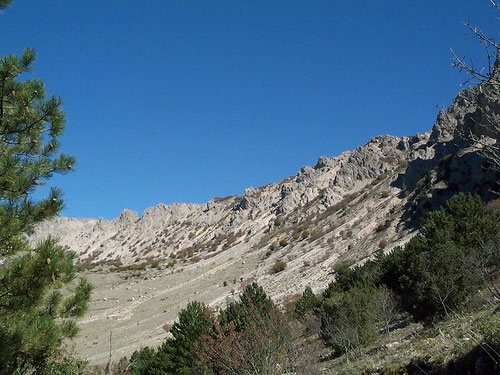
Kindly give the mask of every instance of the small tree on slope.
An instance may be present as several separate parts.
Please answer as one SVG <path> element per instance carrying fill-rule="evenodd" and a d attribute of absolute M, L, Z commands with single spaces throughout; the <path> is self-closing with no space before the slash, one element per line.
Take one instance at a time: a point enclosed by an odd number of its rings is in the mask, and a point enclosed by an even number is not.
<path fill-rule="evenodd" d="M 31 66 L 35 59 L 34 50 L 27 48 L 21 57 L 10 55 L 0 59 L 0 374 L 17 374 L 42 373 L 50 363 L 51 356 L 55 354 L 64 339 L 74 337 L 78 330 L 74 318 L 82 315 L 86 310 L 91 290 L 91 285 L 82 279 L 70 295 L 64 298 L 58 290 L 76 278 L 73 264 L 74 254 L 66 252 L 52 237 L 31 248 L 24 236 L 40 221 L 56 216 L 63 207 L 60 189 L 52 188 L 45 199 L 33 200 L 33 192 L 55 173 L 68 173 L 76 162 L 73 157 L 59 153 L 58 139 L 64 130 L 65 118 L 60 106 L 62 101 L 54 96 L 46 99 L 44 83 L 38 79 L 20 80 L 22 73 L 31 72 Z"/>

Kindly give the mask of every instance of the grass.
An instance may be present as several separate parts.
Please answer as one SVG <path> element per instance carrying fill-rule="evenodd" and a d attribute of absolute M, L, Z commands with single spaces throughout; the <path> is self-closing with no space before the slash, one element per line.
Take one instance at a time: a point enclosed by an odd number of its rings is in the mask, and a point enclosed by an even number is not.
<path fill-rule="evenodd" d="M 407 368 L 415 368 L 422 367 L 423 373 L 433 374 L 442 371 L 455 362 L 459 369 L 467 359 L 469 354 L 477 350 L 485 351 L 486 355 L 498 358 L 498 355 L 490 342 L 495 339 L 500 331 L 500 313 L 495 305 L 488 305 L 480 309 L 469 313 L 456 314 L 429 327 L 409 321 L 401 327 L 392 331 L 387 335 L 380 336 L 377 343 L 362 350 L 362 354 L 355 356 L 350 355 L 349 360 L 343 355 L 325 363 L 327 369 L 326 374 L 404 374 Z"/>

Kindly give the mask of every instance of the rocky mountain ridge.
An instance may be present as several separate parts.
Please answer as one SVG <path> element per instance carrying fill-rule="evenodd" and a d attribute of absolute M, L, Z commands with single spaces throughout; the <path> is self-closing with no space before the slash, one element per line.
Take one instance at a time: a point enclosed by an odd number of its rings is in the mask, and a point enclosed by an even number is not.
<path fill-rule="evenodd" d="M 164 324 L 174 319 L 178 311 L 190 300 L 197 299 L 217 308 L 234 299 L 247 283 L 257 280 L 276 301 L 284 302 L 309 285 L 316 291 L 323 290 L 332 279 L 339 263 L 356 264 L 368 259 L 378 249 L 388 251 L 395 246 L 403 244 L 415 233 L 418 221 L 427 211 L 438 207 L 459 191 L 478 193 L 487 201 L 497 197 L 499 177 L 481 151 L 482 144 L 497 142 L 497 132 L 485 125 L 484 112 L 499 113 L 497 88 L 484 82 L 459 93 L 447 111 L 440 111 L 431 132 L 407 137 L 377 136 L 363 146 L 331 158 L 320 157 L 315 166 L 304 166 L 295 176 L 257 188 L 248 188 L 244 195 L 215 198 L 205 204 L 162 204 L 146 209 L 140 218 L 136 212 L 125 210 L 115 220 L 57 218 L 39 225 L 30 238 L 34 244 L 50 235 L 59 238 L 60 244 L 76 253 L 81 273 L 96 286 L 89 315 L 81 322 L 82 336 L 77 341 L 78 352 L 94 363 L 104 363 L 109 331 L 113 332 L 116 359 L 123 355 L 129 355 L 140 345 L 156 345 L 165 338 Z"/>
<path fill-rule="evenodd" d="M 256 237 L 273 228 L 275 221 L 301 211 L 308 213 L 312 201 L 317 203 L 316 211 L 320 213 L 343 200 L 346 195 L 361 191 L 382 175 L 390 175 L 401 171 L 402 163 L 418 154 L 418 147 L 429 139 L 429 133 L 417 136 L 400 138 L 389 136 L 381 136 L 372 139 L 364 146 L 332 158 L 320 157 L 314 167 L 303 167 L 296 176 L 258 188 L 248 188 L 243 196 L 232 196 L 213 199 L 205 204 L 162 204 L 146 209 L 140 219 L 136 212 L 125 209 L 118 218 L 110 221 L 101 219 L 78 219 L 58 218 L 41 224 L 36 230 L 34 239 L 42 238 L 48 234 L 56 234 L 62 244 L 77 252 L 80 262 L 120 261 L 130 263 L 150 260 L 167 259 L 171 254 L 201 243 L 207 244 L 221 237 L 232 235 L 244 240 Z M 227 239 L 218 241 L 219 245 L 216 249 L 225 244 L 231 245 L 233 241 Z"/>
<path fill-rule="evenodd" d="M 333 158 L 320 157 L 315 166 L 302 167 L 297 174 L 281 181 L 256 188 L 248 188 L 243 196 L 215 198 L 205 204 L 162 204 L 146 209 L 140 218 L 136 212 L 125 210 L 115 220 L 59 218 L 40 224 L 31 238 L 35 241 L 51 234 L 59 238 L 61 244 L 77 253 L 79 263 L 106 263 L 117 262 L 128 264 L 157 261 L 164 262 L 177 262 L 179 266 L 208 259 L 236 246 L 243 252 L 251 250 L 265 250 L 274 243 L 285 239 L 289 251 L 302 245 L 307 233 L 314 232 L 319 248 L 324 241 L 339 258 L 350 247 L 362 254 L 373 252 L 379 245 L 359 236 L 367 226 L 390 218 L 393 234 L 384 236 L 389 245 L 398 238 L 404 238 L 403 227 L 411 232 L 412 226 L 406 224 L 424 211 L 439 205 L 449 196 L 458 191 L 473 191 L 489 197 L 496 188 L 494 176 L 484 166 L 485 161 L 465 133 L 471 132 L 483 138 L 492 136 L 486 127 L 478 126 L 483 108 L 491 107 L 492 87 L 484 82 L 474 87 L 468 88 L 459 93 L 447 111 L 441 110 L 431 131 L 409 137 L 377 136 L 364 145 Z M 354 231 L 359 234 L 337 248 L 330 243 L 339 244 L 340 226 L 344 231 Z M 349 208 L 362 223 L 345 224 Z M 305 236 L 297 238 L 297 227 L 302 227 Z M 351 261 L 360 261 L 353 252 Z M 312 227 L 309 222 L 316 219 Z"/>

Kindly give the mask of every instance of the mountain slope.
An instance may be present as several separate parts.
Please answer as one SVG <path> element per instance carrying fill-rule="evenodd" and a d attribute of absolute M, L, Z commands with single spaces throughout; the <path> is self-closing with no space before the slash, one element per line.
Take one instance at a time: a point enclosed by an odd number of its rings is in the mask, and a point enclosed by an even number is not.
<path fill-rule="evenodd" d="M 316 291 L 326 287 L 339 263 L 355 264 L 368 258 L 379 248 L 386 250 L 405 242 L 414 234 L 417 220 L 428 210 L 436 208 L 458 191 L 480 193 L 486 201 L 496 196 L 496 173 L 487 168 L 488 161 L 482 157 L 479 144 L 472 142 L 468 134 L 495 139 L 497 134 L 479 124 L 483 110 L 492 105 L 492 89 L 486 82 L 458 94 L 447 112 L 441 110 L 431 131 L 411 137 L 378 136 L 365 145 L 332 158 L 320 157 L 315 166 L 302 168 L 295 176 L 257 188 L 248 188 L 243 196 L 216 198 L 205 204 L 162 204 L 145 210 L 140 218 L 134 211 L 124 210 L 119 218 L 113 220 L 60 218 L 40 224 L 31 237 L 34 242 L 50 234 L 58 237 L 61 244 L 76 252 L 82 269 L 100 265 L 84 275 L 97 286 L 90 314 L 82 323 L 82 337 L 76 347 L 93 362 L 104 362 L 108 332 L 114 331 L 116 356 L 129 354 L 139 346 L 159 343 L 166 335 L 161 325 L 175 318 L 177 312 L 189 300 L 198 299 L 217 307 L 235 297 L 249 281 L 258 281 L 273 298 L 283 301 L 290 295 L 301 292 L 308 284 Z M 142 273 L 146 263 L 152 266 Z M 117 274 L 109 273 L 117 270 L 124 271 Z"/>

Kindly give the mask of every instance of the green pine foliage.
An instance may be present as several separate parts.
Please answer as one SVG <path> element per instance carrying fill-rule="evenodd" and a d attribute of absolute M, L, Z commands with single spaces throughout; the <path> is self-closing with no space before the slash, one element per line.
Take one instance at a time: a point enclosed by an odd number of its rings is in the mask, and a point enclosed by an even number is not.
<path fill-rule="evenodd" d="M 145 347 L 133 353 L 130 359 L 130 364 L 129 368 L 130 374 L 135 375 L 159 375 L 166 374 L 167 369 L 162 365 L 162 356 L 157 354 L 157 353 L 153 348 Z"/>
<path fill-rule="evenodd" d="M 359 285 L 372 284 L 374 285 L 379 283 L 381 269 L 376 261 L 369 260 L 364 265 L 351 268 L 347 265 L 343 264 L 338 267 L 335 272 L 335 281 L 330 283 L 323 294 L 323 298 L 328 298 L 331 293 L 346 291 L 350 290 L 354 286 Z"/>
<path fill-rule="evenodd" d="M 338 352 L 347 354 L 352 351 L 359 349 L 375 340 L 377 333 L 376 318 L 373 307 L 376 288 L 372 285 L 367 284 L 363 285 L 357 284 L 346 291 L 331 292 L 329 296 L 322 301 L 322 306 L 319 316 L 321 320 L 321 328 L 320 335 L 327 345 L 331 347 Z"/>
<path fill-rule="evenodd" d="M 312 290 L 310 286 L 307 286 L 304 291 L 302 295 L 297 302 L 295 308 L 295 315 L 298 319 L 302 319 L 306 314 L 313 312 L 315 308 L 319 307 L 319 299 L 315 295 Z"/>
<path fill-rule="evenodd" d="M 13 0 L 0 0 L 0 10 L 4 9 L 10 5 L 11 5 L 12 1 Z"/>
<path fill-rule="evenodd" d="M 207 334 L 211 331 L 213 324 L 212 318 L 206 305 L 197 301 L 193 301 L 187 305 L 187 307 L 179 313 L 178 322 L 175 322 L 170 331 L 174 338 L 168 340 L 160 347 L 159 352 L 165 353 L 165 360 L 166 367 L 171 374 L 181 374 L 185 375 L 193 373 L 193 358 L 191 349 L 202 336 Z"/>
<path fill-rule="evenodd" d="M 490 211 L 478 196 L 458 194 L 447 202 L 443 208 L 430 213 L 422 223 L 418 234 L 403 247 L 397 247 L 388 255 L 379 250 L 374 258 L 357 267 L 340 266 L 336 268 L 335 279 L 323 293 L 318 307 L 314 310 L 321 321 L 320 335 L 327 345 L 339 352 L 348 353 L 371 342 L 380 330 L 388 332 L 400 306 L 410 313 L 418 320 L 429 322 L 459 311 L 465 307 L 470 298 L 484 283 L 484 267 L 495 267 L 498 272 L 498 263 L 483 261 L 490 258 L 492 254 L 482 254 L 489 249 L 484 244 L 499 237 L 500 230 L 500 215 L 496 212 Z M 304 295 L 299 302 L 305 303 Z"/>
<path fill-rule="evenodd" d="M 303 329 L 302 325 L 292 322 L 287 315 L 277 307 L 258 284 L 254 283 L 246 287 L 239 301 L 233 303 L 214 320 L 214 328 L 210 335 L 205 335 L 193 349 L 195 360 L 195 369 L 197 374 L 215 375 L 232 374 L 317 374 L 318 370 L 315 365 L 316 353 L 309 348 L 305 339 L 301 334 Z"/>
<path fill-rule="evenodd" d="M 467 301 L 468 297 L 476 291 L 483 281 L 475 261 L 482 250 L 482 242 L 496 237 L 500 231 L 500 215 L 490 211 L 478 196 L 459 194 L 448 201 L 444 207 L 429 214 L 422 224 L 419 233 L 403 248 L 397 248 L 383 260 L 383 274 L 382 281 L 398 293 L 405 308 L 419 320 L 429 320 L 446 315 L 461 308 Z"/>
<path fill-rule="evenodd" d="M 187 307 L 179 312 L 178 321 L 174 323 L 170 331 L 173 337 L 166 340 L 156 351 L 147 347 L 135 352 L 132 356 L 130 370 L 132 375 L 162 375 L 173 374 L 186 375 L 193 374 L 194 359 L 193 358 L 192 349 L 204 335 L 209 335 L 213 327 L 213 319 L 206 305 L 196 301 L 188 303 Z"/>
<path fill-rule="evenodd" d="M 230 303 L 225 310 L 221 311 L 220 316 L 220 322 L 222 326 L 229 327 L 230 325 L 234 325 L 237 331 L 243 331 L 248 324 L 248 320 L 254 318 L 253 314 L 257 313 L 261 315 L 265 315 L 275 308 L 275 304 L 267 295 L 262 287 L 254 282 L 246 286 L 239 298 L 239 301 Z"/>
<path fill-rule="evenodd" d="M 264 313 L 260 312 L 257 306 L 250 306 L 248 311 L 253 312 L 252 318 L 247 320 L 243 330 L 238 330 L 235 325 L 221 326 L 217 319 L 213 334 L 204 338 L 194 349 L 196 373 L 208 375 L 237 374 L 302 374 L 296 371 L 302 360 L 301 356 L 302 352 L 297 348 L 296 341 L 298 337 L 296 333 L 299 327 L 291 325 L 286 316 L 276 307 Z"/>
<path fill-rule="evenodd" d="M 62 360 L 55 363 L 53 359 L 64 339 L 74 337 L 78 331 L 74 319 L 82 316 L 86 312 L 92 286 L 82 279 L 73 289 L 73 294 L 63 297 L 58 290 L 75 279 L 75 270 L 73 266 L 74 254 L 67 252 L 51 237 L 39 243 L 33 249 L 24 237 L 41 221 L 56 216 L 63 207 L 60 189 L 52 188 L 45 199 L 33 200 L 33 194 L 38 186 L 44 185 L 54 173 L 64 174 L 72 170 L 76 162 L 73 157 L 60 153 L 58 139 L 64 130 L 65 118 L 61 108 L 62 99 L 52 96 L 47 99 L 43 82 L 37 79 L 24 79 L 21 75 L 32 71 L 36 53 L 28 47 L 20 57 L 10 55 L 0 59 L 0 374 L 27 373 L 43 373 L 47 367 L 70 362 Z M 3 1 L 0 7 L 5 7 L 9 2 Z"/>
<path fill-rule="evenodd" d="M 133 375 L 158 375 L 177 374 L 187 375 L 197 373 L 196 363 L 198 356 L 197 349 L 204 347 L 207 342 L 211 342 L 215 345 L 223 344 L 228 337 L 248 337 L 242 333 L 254 326 L 257 318 L 259 322 L 267 322 L 271 315 L 281 323 L 282 317 L 272 300 L 268 297 L 263 288 L 256 283 L 252 283 L 245 288 L 238 301 L 230 304 L 216 319 L 205 304 L 195 301 L 189 303 L 186 308 L 180 311 L 178 318 L 170 330 L 172 337 L 165 340 L 161 346 L 155 350 L 147 347 L 135 352 L 130 359 L 129 371 Z"/>

